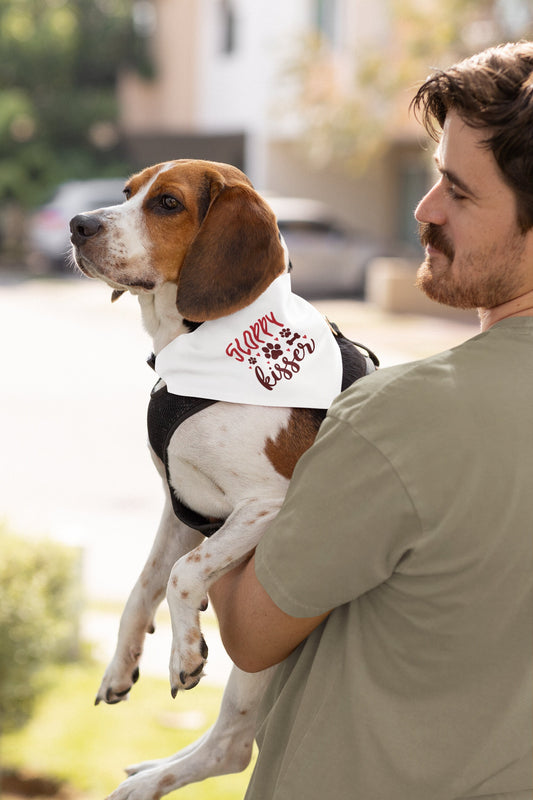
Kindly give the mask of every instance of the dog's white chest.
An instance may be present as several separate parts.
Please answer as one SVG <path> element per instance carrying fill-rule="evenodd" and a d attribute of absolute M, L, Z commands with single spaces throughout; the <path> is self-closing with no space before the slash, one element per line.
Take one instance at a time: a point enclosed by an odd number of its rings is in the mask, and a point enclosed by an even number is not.
<path fill-rule="evenodd" d="M 226 519 L 238 504 L 261 491 L 262 496 L 282 497 L 286 491 L 288 481 L 276 471 L 265 453 L 265 442 L 270 437 L 274 437 L 286 425 L 290 413 L 288 409 L 264 408 L 259 416 L 255 407 L 239 404 L 217 403 L 187 419 L 175 430 L 168 447 L 168 463 L 170 483 L 183 503 L 204 516 Z"/>

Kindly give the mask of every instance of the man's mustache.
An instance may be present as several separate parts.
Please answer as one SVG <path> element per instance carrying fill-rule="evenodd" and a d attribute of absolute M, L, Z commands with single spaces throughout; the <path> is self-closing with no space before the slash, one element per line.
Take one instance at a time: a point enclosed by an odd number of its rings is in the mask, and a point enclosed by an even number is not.
<path fill-rule="evenodd" d="M 421 244 L 425 247 L 430 246 L 440 251 L 452 262 L 455 255 L 454 247 L 445 235 L 441 227 L 433 223 L 419 223 L 419 236 Z"/>

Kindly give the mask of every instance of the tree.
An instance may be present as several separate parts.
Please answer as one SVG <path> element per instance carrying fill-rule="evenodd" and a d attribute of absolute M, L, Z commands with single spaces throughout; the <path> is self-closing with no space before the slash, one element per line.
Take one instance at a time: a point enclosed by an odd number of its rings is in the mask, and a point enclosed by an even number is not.
<path fill-rule="evenodd" d="M 0 201 L 14 200 L 27 207 L 38 204 L 53 185 L 68 178 L 84 178 L 95 174 L 120 175 L 125 168 L 120 150 L 116 119 L 115 83 L 118 71 L 124 67 L 132 67 L 146 75 L 150 69 L 144 38 L 135 28 L 132 10 L 135 3 L 129 0 L 0 0 Z"/>
<path fill-rule="evenodd" d="M 405 125 L 405 111 L 416 86 L 436 67 L 442 67 L 498 42 L 530 36 L 533 32 L 533 11 L 528 0 L 388 0 L 388 30 L 382 32 L 380 40 L 360 44 L 348 54 L 339 51 L 326 36 L 313 33 L 302 40 L 287 71 L 294 81 L 295 93 L 289 113 L 300 121 L 309 158 L 318 164 L 340 163 L 346 168 L 358 171 L 373 157 L 386 148 L 399 126 Z"/>

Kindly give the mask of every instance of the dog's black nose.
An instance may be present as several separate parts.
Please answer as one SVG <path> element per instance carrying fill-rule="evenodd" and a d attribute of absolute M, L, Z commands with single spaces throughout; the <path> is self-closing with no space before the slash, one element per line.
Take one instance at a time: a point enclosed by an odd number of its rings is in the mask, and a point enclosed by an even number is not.
<path fill-rule="evenodd" d="M 91 214 L 79 214 L 70 220 L 71 241 L 76 245 L 84 244 L 84 241 L 96 235 L 101 230 L 102 226 L 100 219 L 96 216 Z"/>

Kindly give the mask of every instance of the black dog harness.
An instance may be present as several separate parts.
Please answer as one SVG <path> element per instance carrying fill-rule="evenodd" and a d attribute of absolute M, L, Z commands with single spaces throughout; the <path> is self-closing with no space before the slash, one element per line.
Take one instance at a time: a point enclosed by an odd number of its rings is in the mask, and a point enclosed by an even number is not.
<path fill-rule="evenodd" d="M 224 520 L 209 520 L 182 503 L 171 484 L 168 460 L 168 446 L 175 431 L 185 420 L 214 404 L 217 400 L 178 395 L 169 393 L 165 384 L 158 388 L 161 381 L 157 382 L 151 393 L 147 414 L 148 436 L 151 447 L 164 464 L 174 513 L 183 523 L 209 537 L 223 525 Z M 335 324 L 330 323 L 341 353 L 343 369 L 341 392 L 357 380 L 375 369 L 379 364 L 377 357 L 367 348 L 344 337 Z M 314 409 L 320 422 L 326 415 L 327 409 Z M 153 369 L 155 365 L 155 358 L 153 354 L 147 362 Z M 365 350 L 369 356 L 363 355 L 358 348 Z"/>

